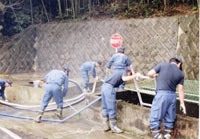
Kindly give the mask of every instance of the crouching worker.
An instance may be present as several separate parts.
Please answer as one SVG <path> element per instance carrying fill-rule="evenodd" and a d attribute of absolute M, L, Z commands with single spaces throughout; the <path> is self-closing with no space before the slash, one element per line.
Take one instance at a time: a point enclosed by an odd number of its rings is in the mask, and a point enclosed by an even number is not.
<path fill-rule="evenodd" d="M 7 100 L 5 96 L 5 88 L 8 87 L 12 86 L 12 81 L 9 80 L 5 81 L 4 79 L 0 78 L 0 95 L 2 98 L 2 100 L 7 101 Z"/>
<path fill-rule="evenodd" d="M 169 62 L 170 63 L 161 63 L 155 66 L 152 70 L 148 72 L 148 77 L 153 78 L 157 73 L 158 75 L 156 89 L 156 94 L 153 100 L 150 115 L 150 127 L 154 137 L 154 139 L 161 139 L 162 135 L 160 130 L 161 126 L 161 121 L 164 120 L 164 128 L 165 126 L 164 133 L 164 139 L 169 139 L 171 138 L 171 134 L 173 130 L 174 126 L 174 122 L 176 117 L 176 88 L 178 85 L 178 91 L 180 99 L 180 109 L 184 112 L 182 113 L 186 114 L 186 110 L 184 102 L 184 86 L 183 88 L 184 80 L 184 76 L 181 70 L 182 70 L 182 60 L 178 58 L 171 58 Z"/>
<path fill-rule="evenodd" d="M 112 73 L 107 80 L 105 80 L 104 84 L 103 84 L 101 92 L 102 100 L 103 119 L 104 123 L 104 130 L 105 132 L 110 130 L 115 133 L 122 133 L 123 131 L 117 127 L 116 120 L 116 93 L 114 88 L 118 87 L 126 81 L 132 80 L 133 79 L 139 76 L 141 74 L 135 73 L 137 74 L 132 75 L 131 68 L 129 67 L 124 70 L 120 70 Z"/>
<path fill-rule="evenodd" d="M 46 83 L 45 87 L 45 91 L 42 102 L 40 109 L 39 115 L 36 117 L 35 122 L 39 123 L 40 122 L 42 117 L 45 110 L 48 105 L 48 104 L 52 97 L 53 97 L 57 105 L 57 109 L 56 116 L 60 119 L 62 119 L 62 115 L 63 101 L 63 97 L 65 97 L 68 90 L 68 81 L 69 71 L 70 71 L 68 67 L 64 67 L 63 71 L 59 70 L 51 70 L 45 77 L 45 83 Z M 62 91 L 62 85 L 64 85 L 64 89 Z"/>

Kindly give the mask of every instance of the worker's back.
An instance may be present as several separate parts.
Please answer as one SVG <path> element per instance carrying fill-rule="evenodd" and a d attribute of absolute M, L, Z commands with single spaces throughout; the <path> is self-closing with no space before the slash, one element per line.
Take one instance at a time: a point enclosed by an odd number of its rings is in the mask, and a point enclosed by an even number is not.
<path fill-rule="evenodd" d="M 95 62 L 86 62 L 82 64 L 80 69 L 83 71 L 92 71 L 95 67 Z"/>
<path fill-rule="evenodd" d="M 183 84 L 184 78 L 184 76 L 182 72 L 176 65 L 177 64 L 165 63 L 161 63 L 157 65 L 154 69 L 158 74 L 156 90 L 165 90 L 176 91 L 176 86 L 179 84 Z"/>
<path fill-rule="evenodd" d="M 114 70 L 119 70 L 127 68 L 126 67 L 131 65 L 131 63 L 129 59 L 127 58 L 129 57 L 121 53 L 117 53 L 113 55 L 110 60 L 108 64 L 108 68 L 110 69 L 113 63 L 113 66 Z"/>
<path fill-rule="evenodd" d="M 61 86 L 63 85 L 61 84 L 64 84 L 65 79 L 66 81 L 67 76 L 63 71 L 59 70 L 51 70 L 45 77 L 45 81 L 47 84 L 50 83 L 55 83 Z"/>
<path fill-rule="evenodd" d="M 109 79 L 106 79 L 105 83 L 107 83 L 113 85 L 114 87 L 118 87 L 123 83 L 124 83 L 122 79 L 122 76 L 126 76 L 126 72 L 122 70 L 114 72 L 107 78 Z"/>

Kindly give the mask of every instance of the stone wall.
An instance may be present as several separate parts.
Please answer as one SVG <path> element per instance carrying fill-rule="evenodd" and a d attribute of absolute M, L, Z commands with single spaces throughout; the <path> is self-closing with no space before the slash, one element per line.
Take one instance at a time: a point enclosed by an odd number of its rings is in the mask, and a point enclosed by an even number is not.
<path fill-rule="evenodd" d="M 198 43 L 198 35 L 199 31 L 198 26 L 198 15 L 186 15 L 184 16 L 179 16 L 159 18 L 136 19 L 124 20 L 87 21 L 81 22 L 55 23 L 32 26 L 23 32 L 13 41 L 7 47 L 9 48 L 8 52 L 4 51 L 5 55 L 0 57 L 0 69 L 1 73 L 34 72 L 46 72 L 54 68 L 61 69 L 65 65 L 69 66 L 72 72 L 71 72 L 73 76 L 79 76 L 79 68 L 83 62 L 88 61 L 103 60 L 105 65 L 101 69 L 97 69 L 98 74 L 104 77 L 105 69 L 109 59 L 115 51 L 115 49 L 111 47 L 109 41 L 112 34 L 119 33 L 123 38 L 126 49 L 125 53 L 128 55 L 131 60 L 136 71 L 146 74 L 153 67 L 160 62 L 167 61 L 174 56 L 180 56 L 184 61 L 184 72 L 186 76 L 186 79 L 198 79 L 199 52 Z"/>

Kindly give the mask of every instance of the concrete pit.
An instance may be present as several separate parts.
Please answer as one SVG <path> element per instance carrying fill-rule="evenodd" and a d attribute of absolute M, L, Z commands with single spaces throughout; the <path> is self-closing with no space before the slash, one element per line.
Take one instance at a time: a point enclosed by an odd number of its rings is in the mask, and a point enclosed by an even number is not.
<path fill-rule="evenodd" d="M 110 132 L 104 133 L 102 129 L 103 129 L 101 115 L 101 104 L 100 102 L 88 109 L 84 111 L 79 115 L 75 116 L 68 120 L 63 123 L 48 122 L 44 122 L 37 124 L 32 120 L 9 118 L 11 117 L 0 117 L 0 127 L 6 128 L 20 137 L 24 139 L 40 139 L 47 138 L 60 139 L 69 138 L 78 139 L 83 138 L 92 139 L 105 138 L 112 139 L 134 138 L 138 138 L 138 136 L 132 132 L 126 132 L 120 135 L 114 134 Z M 27 82 L 29 82 L 38 79 L 42 79 L 44 76 L 38 76 L 31 74 L 18 74 L 16 75 L 11 75 L 5 78 L 11 80 L 14 82 L 12 87 L 6 89 L 6 95 L 9 102 L 27 106 L 40 105 L 44 92 L 44 88 L 35 88 Z M 18 109 L 5 105 L 1 104 L 0 109 L 1 113 L 4 113 L 12 115 L 22 116 L 35 118 L 39 112 L 34 112 L 40 109 L 39 108 L 33 109 L 22 110 Z M 70 107 L 63 109 L 63 117 L 66 117 L 85 106 L 96 98 L 98 96 L 87 96 L 84 100 L 77 104 L 72 106 L 73 109 Z M 73 83 L 69 83 L 69 90 L 66 99 L 70 99 L 79 96 L 81 93 L 80 89 Z M 43 118 L 52 119 L 58 119 L 54 116 L 55 111 L 51 111 L 44 113 Z M 10 135 L 2 131 L 1 138 L 6 138 L 6 139 L 10 137 Z M 98 87 L 97 92 L 98 94 L 100 89 L 101 83 L 98 83 L 97 86 Z M 80 83 L 83 80 L 78 79 L 74 79 Z M 89 84 L 91 89 L 93 84 Z M 142 138 L 149 138 L 147 137 L 141 137 Z"/>

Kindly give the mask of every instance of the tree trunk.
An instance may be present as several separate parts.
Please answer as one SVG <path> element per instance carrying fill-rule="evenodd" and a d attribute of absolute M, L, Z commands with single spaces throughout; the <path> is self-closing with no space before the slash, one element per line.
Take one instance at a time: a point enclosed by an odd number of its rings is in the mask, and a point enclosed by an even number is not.
<path fill-rule="evenodd" d="M 89 14 L 91 15 L 92 10 L 91 7 L 91 0 L 89 0 L 88 4 Z"/>
<path fill-rule="evenodd" d="M 32 0 L 30 0 L 30 4 L 31 12 L 31 24 L 33 24 L 33 9 L 32 4 Z"/>
<path fill-rule="evenodd" d="M 130 8 L 130 0 L 127 0 L 127 6 L 129 10 Z"/>
<path fill-rule="evenodd" d="M 65 9 L 67 17 L 69 16 L 68 7 L 68 0 L 66 0 L 66 5 Z"/>
<path fill-rule="evenodd" d="M 75 18 L 76 17 L 75 13 L 74 2 L 75 1 L 71 0 L 72 13 L 73 14 L 72 17 Z"/>
<path fill-rule="evenodd" d="M 49 8 L 49 12 L 51 16 L 52 15 L 51 2 L 52 1 L 48 0 L 49 4 L 48 3 Z"/>
<path fill-rule="evenodd" d="M 78 0 L 78 14 L 80 14 L 80 9 L 81 5 L 79 4 L 81 4 L 80 0 Z"/>
<path fill-rule="evenodd" d="M 45 1 L 41 0 L 41 2 L 43 6 L 44 11 L 48 21 L 49 23 L 49 19 L 47 11 L 45 7 L 44 2 Z"/>
<path fill-rule="evenodd" d="M 95 11 L 95 0 L 92 0 L 94 1 L 90 0 L 92 1 L 92 7 L 92 11 Z"/>
<path fill-rule="evenodd" d="M 58 4 L 59 12 L 59 18 L 63 19 L 61 18 L 63 18 L 62 14 L 61 1 L 59 0 L 57 0 Z"/>
<path fill-rule="evenodd" d="M 78 12 L 78 0 L 75 0 L 74 5 L 75 3 L 75 13 L 77 16 Z"/>
<path fill-rule="evenodd" d="M 169 4 L 169 0 L 164 0 L 164 10 L 166 10 L 167 9 Z"/>
<path fill-rule="evenodd" d="M 83 4 L 83 8 L 85 11 L 85 0 L 82 0 Z"/>

